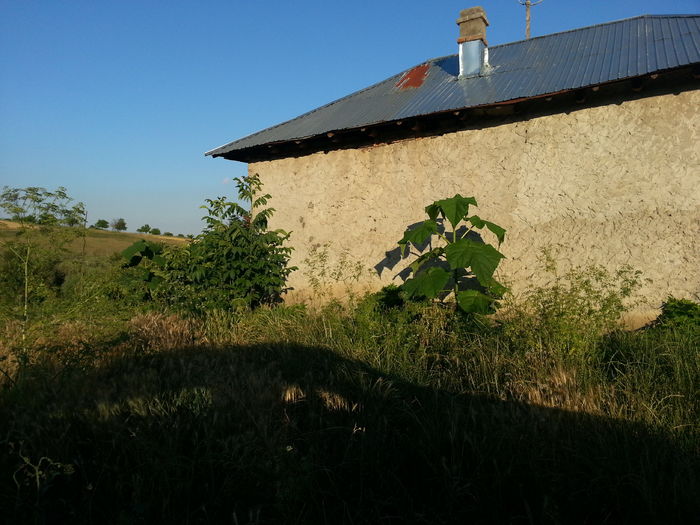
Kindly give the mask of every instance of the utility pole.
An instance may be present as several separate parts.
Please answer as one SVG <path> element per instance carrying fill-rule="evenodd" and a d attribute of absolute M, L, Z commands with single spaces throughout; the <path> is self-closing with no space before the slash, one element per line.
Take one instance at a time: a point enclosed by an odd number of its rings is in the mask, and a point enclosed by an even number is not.
<path fill-rule="evenodd" d="M 537 0 L 533 2 L 532 0 L 519 0 L 520 5 L 525 5 L 526 9 L 526 39 L 530 39 L 531 33 L 531 14 L 530 10 L 531 6 L 539 5 L 544 0 Z"/>

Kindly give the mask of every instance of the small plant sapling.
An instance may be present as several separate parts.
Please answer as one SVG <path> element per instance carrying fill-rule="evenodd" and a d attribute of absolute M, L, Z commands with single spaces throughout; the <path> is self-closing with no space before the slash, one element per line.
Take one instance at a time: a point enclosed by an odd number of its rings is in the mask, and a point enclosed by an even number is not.
<path fill-rule="evenodd" d="M 412 246 L 418 251 L 417 258 L 410 266 L 411 275 L 402 286 L 408 298 L 444 299 L 453 294 L 457 306 L 467 313 L 493 313 L 498 305 L 498 300 L 508 290 L 492 276 L 504 255 L 495 247 L 482 241 L 476 234 L 476 230 L 487 230 L 497 237 L 499 248 L 505 237 L 505 229 L 476 215 L 469 216 L 469 205 L 477 206 L 476 198 L 457 195 L 433 202 L 425 208 L 428 219 L 411 228 L 407 229 L 402 239 L 398 242 L 403 257 Z M 452 232 L 446 231 L 445 223 L 450 225 Z M 426 251 L 420 249 L 427 246 L 430 250 Z"/>

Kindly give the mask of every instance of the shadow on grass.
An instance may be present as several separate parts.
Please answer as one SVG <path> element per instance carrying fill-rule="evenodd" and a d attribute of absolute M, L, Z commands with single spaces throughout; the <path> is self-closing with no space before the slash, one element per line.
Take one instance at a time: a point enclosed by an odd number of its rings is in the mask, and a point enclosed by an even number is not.
<path fill-rule="evenodd" d="M 641 425 L 605 418 L 437 390 L 408 383 L 323 348 L 293 345 L 254 345 L 223 348 L 188 348 L 119 357 L 102 366 L 84 369 L 51 382 L 41 373 L 33 374 L 2 396 L 0 438 L 11 448 L 3 455 L 0 506 L 18 522 L 55 523 L 686 523 L 696 517 L 697 457 L 679 449 L 673 441 Z"/>

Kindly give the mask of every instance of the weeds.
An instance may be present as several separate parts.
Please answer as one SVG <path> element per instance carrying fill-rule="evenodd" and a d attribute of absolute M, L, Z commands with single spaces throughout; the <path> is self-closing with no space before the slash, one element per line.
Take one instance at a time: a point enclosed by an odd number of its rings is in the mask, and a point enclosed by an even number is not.
<path fill-rule="evenodd" d="M 304 274 L 313 292 L 314 306 L 328 302 L 332 298 L 338 299 L 340 294 L 340 298 L 351 302 L 357 299 L 356 285 L 362 281 L 363 276 L 371 275 L 371 270 L 365 267 L 362 262 L 357 260 L 346 250 L 342 250 L 335 261 L 331 261 L 330 254 L 332 243 L 328 242 L 322 245 L 318 244 L 311 247 L 309 253 L 303 262 Z"/>
<path fill-rule="evenodd" d="M 593 271 L 570 275 L 550 289 L 537 291 L 497 320 L 462 313 L 446 305 L 405 301 L 391 289 L 347 303 L 332 302 L 316 308 L 282 306 L 208 312 L 196 318 L 140 311 L 127 300 L 114 300 L 115 312 L 96 299 L 83 315 L 48 317 L 31 332 L 31 357 L 21 373 L 11 365 L 19 329 L 16 321 L 3 325 L 0 400 L 0 506 L 8 522 L 28 523 L 378 523 L 521 523 L 680 523 L 694 520 L 699 483 L 700 337 L 690 326 L 658 326 L 634 332 L 610 330 L 624 306 L 627 278 Z"/>

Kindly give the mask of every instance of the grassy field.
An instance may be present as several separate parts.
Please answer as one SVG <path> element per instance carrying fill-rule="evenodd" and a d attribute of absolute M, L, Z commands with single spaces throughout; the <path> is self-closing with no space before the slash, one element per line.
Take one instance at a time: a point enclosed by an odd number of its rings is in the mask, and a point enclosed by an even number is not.
<path fill-rule="evenodd" d="M 0 393 L 0 507 L 10 523 L 600 523 L 691 523 L 698 515 L 700 432 L 700 335 L 696 329 L 654 329 L 604 334 L 517 311 L 500 324 L 475 322 L 437 304 L 385 309 L 371 297 L 354 304 L 312 310 L 302 307 L 263 308 L 252 312 L 211 312 L 197 319 L 152 312 L 119 311 L 95 302 L 92 317 L 52 323 L 45 319 L 22 355 L 17 323 L 4 324 L 1 364 L 5 374 Z M 18 369 L 17 356 L 27 361 Z"/>
<path fill-rule="evenodd" d="M 327 290 L 317 289 L 316 306 L 201 308 L 212 288 L 188 296 L 189 277 L 164 281 L 170 294 L 154 292 L 144 267 L 128 267 L 114 254 L 144 236 L 91 230 L 65 251 L 59 245 L 76 232 L 59 229 L 29 238 L 21 249 L 0 250 L 0 520 L 12 524 L 93 524 L 184 523 L 280 524 L 469 523 L 490 524 L 689 523 L 697 521 L 700 477 L 700 305 L 685 300 L 667 303 L 659 322 L 636 331 L 620 330 L 619 320 L 637 275 L 629 269 L 611 274 L 599 268 L 581 269 L 517 299 L 507 296 L 496 318 L 461 313 L 449 304 L 407 301 L 397 288 L 361 297 L 346 294 L 344 303 L 328 302 Z M 206 258 L 197 264 L 219 269 Z M 164 242 L 187 242 L 166 236 Z"/>
<path fill-rule="evenodd" d="M 70 246 L 71 251 L 78 253 L 84 253 L 89 256 L 109 256 L 120 252 L 138 240 L 143 239 L 166 243 L 179 244 L 188 242 L 188 239 L 168 236 L 120 232 L 114 232 L 89 228 L 86 231 L 86 236 L 75 239 Z M 18 228 L 17 224 L 10 221 L 0 220 L 0 242 L 12 239 L 16 234 Z"/>

